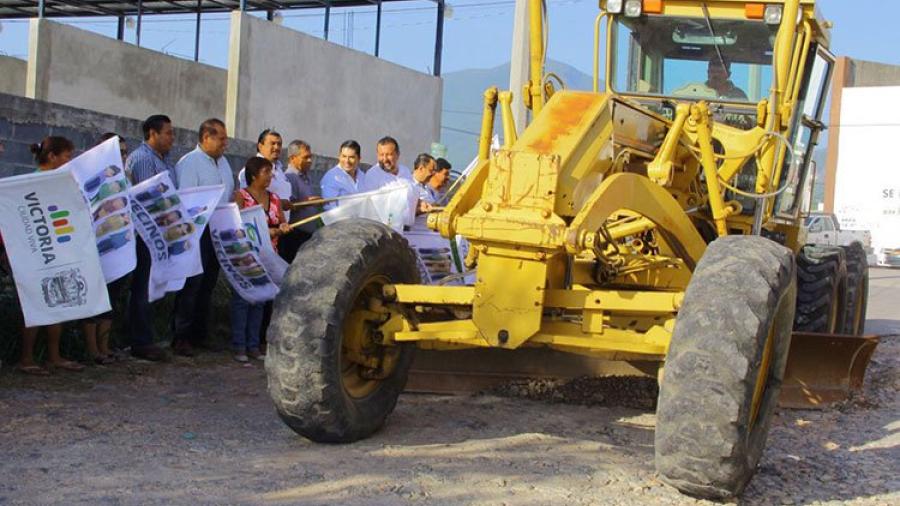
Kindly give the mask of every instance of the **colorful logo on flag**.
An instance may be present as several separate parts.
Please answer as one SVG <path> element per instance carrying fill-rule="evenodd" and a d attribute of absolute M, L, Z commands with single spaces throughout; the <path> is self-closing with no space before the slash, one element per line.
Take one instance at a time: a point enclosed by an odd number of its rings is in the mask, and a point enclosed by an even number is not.
<path fill-rule="evenodd" d="M 52 205 L 47 208 L 50 212 L 51 223 L 54 229 L 56 236 L 57 243 L 64 243 L 71 240 L 71 233 L 75 230 L 68 219 L 70 213 L 66 210 L 60 210 L 57 205 Z"/>

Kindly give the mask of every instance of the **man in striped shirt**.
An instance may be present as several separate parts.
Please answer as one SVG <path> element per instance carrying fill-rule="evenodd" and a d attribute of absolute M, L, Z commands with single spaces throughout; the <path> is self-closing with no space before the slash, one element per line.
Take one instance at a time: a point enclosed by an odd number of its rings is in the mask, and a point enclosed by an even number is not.
<path fill-rule="evenodd" d="M 137 237 L 137 266 L 132 274 L 131 293 L 129 308 L 129 321 L 132 341 L 131 352 L 136 357 L 153 361 L 165 359 L 165 352 L 154 344 L 152 307 L 149 301 L 149 286 L 151 259 L 149 250 L 140 237 Z M 164 115 L 153 115 L 146 119 L 142 126 L 144 141 L 138 148 L 129 155 L 126 161 L 126 170 L 133 184 L 137 184 L 158 174 L 168 172 L 172 180 L 176 181 L 176 176 L 168 155 L 174 143 L 174 132 L 170 118 Z"/>

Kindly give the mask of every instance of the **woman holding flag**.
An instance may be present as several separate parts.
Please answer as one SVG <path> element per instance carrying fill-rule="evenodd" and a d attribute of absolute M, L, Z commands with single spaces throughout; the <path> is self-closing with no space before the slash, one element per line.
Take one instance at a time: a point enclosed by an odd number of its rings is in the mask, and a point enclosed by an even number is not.
<path fill-rule="evenodd" d="M 247 160 L 245 168 L 246 187 L 238 190 L 235 201 L 241 209 L 258 205 L 262 207 L 267 219 L 269 235 L 273 248 L 277 251 L 278 241 L 281 236 L 291 231 L 285 218 L 279 197 L 267 189 L 273 179 L 273 164 L 263 157 L 254 157 Z M 235 360 L 242 363 L 248 362 L 250 358 L 262 359 L 260 338 L 264 321 L 265 304 L 247 302 L 235 290 L 231 302 L 232 316 L 232 346 Z"/>
<path fill-rule="evenodd" d="M 18 366 L 19 371 L 28 374 L 45 376 L 50 374 L 49 369 L 36 364 L 34 360 L 34 348 L 38 335 L 43 328 L 46 332 L 48 356 L 47 366 L 51 368 L 79 372 L 83 370 L 84 366 L 76 362 L 65 359 L 60 355 L 59 348 L 63 327 L 61 323 L 43 326 L 23 328 L 22 347 L 20 362 Z M 70 161 L 74 150 L 74 145 L 68 138 L 56 136 L 48 136 L 40 143 L 34 144 L 30 147 L 38 167 L 38 172 L 54 170 Z"/>

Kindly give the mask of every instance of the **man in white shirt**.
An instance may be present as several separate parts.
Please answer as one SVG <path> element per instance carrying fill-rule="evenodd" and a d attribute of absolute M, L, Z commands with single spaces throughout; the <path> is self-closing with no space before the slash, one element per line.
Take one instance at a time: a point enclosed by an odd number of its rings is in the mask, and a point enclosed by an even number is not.
<path fill-rule="evenodd" d="M 272 180 L 267 190 L 277 195 L 286 207 L 284 212 L 285 218 L 289 220 L 290 206 L 291 186 L 285 174 L 282 162 L 280 160 L 282 152 L 282 136 L 276 131 L 269 129 L 265 129 L 259 134 L 257 146 L 258 148 L 257 156 L 265 158 L 271 162 L 273 166 L 273 175 Z M 244 188 L 247 186 L 243 167 L 238 175 L 239 187 Z"/>
<path fill-rule="evenodd" d="M 200 241 L 200 253 L 203 272 L 186 280 L 183 288 L 176 295 L 173 317 L 174 338 L 173 343 L 174 352 L 179 355 L 193 356 L 195 347 L 216 348 L 206 341 L 208 332 L 209 311 L 212 293 L 218 278 L 219 266 L 211 240 L 209 229 L 206 227 Z M 220 184 L 226 186 L 219 203 L 220 205 L 229 203 L 234 190 L 234 177 L 230 166 L 224 155 L 228 145 L 226 126 L 220 119 L 212 118 L 203 122 L 199 128 L 198 143 L 196 149 L 183 156 L 175 166 L 176 184 L 179 189 Z"/>
<path fill-rule="evenodd" d="M 400 178 L 413 182 L 412 174 L 409 168 L 399 163 L 400 152 L 398 142 L 393 137 L 385 136 L 376 143 L 376 151 L 378 162 L 370 168 L 366 173 L 365 184 L 360 189 L 361 193 L 378 189 Z"/>
<path fill-rule="evenodd" d="M 361 150 L 359 143 L 354 140 L 348 140 L 341 144 L 338 157 L 339 161 L 337 165 L 325 173 L 320 183 L 323 199 L 334 199 L 362 192 L 361 188 L 365 183 L 365 173 L 359 169 Z M 340 203 L 336 201 L 324 204 L 326 210 L 338 207 Z"/>

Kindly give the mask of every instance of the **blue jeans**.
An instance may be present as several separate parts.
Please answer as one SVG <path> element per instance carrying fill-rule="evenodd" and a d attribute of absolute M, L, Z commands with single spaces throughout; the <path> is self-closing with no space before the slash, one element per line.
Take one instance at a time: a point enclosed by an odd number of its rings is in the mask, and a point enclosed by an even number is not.
<path fill-rule="evenodd" d="M 248 351 L 258 351 L 260 344 L 260 333 L 263 316 L 264 304 L 255 304 L 248 302 L 238 295 L 238 293 L 233 291 L 231 302 L 232 346 L 233 350 L 237 353 L 244 353 Z"/>

